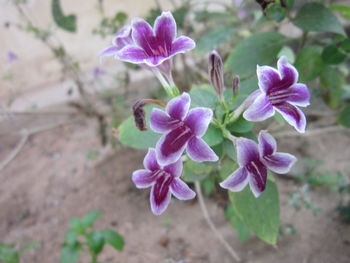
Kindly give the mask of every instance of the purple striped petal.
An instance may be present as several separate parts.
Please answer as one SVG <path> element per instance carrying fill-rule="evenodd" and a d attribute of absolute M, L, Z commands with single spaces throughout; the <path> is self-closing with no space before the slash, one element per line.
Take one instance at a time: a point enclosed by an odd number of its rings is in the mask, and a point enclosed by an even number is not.
<path fill-rule="evenodd" d="M 169 173 L 174 177 L 176 178 L 181 176 L 182 174 L 183 167 L 183 163 L 181 157 L 176 161 L 177 162 L 168 165 L 163 168 L 163 170 Z"/>
<path fill-rule="evenodd" d="M 176 23 L 171 12 L 167 11 L 169 12 L 163 12 L 160 16 L 159 15 L 155 21 L 154 26 L 154 30 L 156 37 L 158 41 L 165 45 L 166 49 L 170 51 L 171 49 L 172 43 L 174 40 L 176 36 Z"/>
<path fill-rule="evenodd" d="M 253 141 L 249 139 L 244 138 L 240 138 L 236 141 L 237 161 L 240 167 L 244 167 L 245 166 L 251 162 L 258 160 L 259 160 L 259 153 L 257 144 Z"/>
<path fill-rule="evenodd" d="M 284 174 L 289 172 L 291 168 L 297 160 L 296 157 L 290 154 L 286 153 L 275 153 L 275 154 L 268 156 L 264 156 L 262 160 L 262 161 L 268 168 L 274 172 L 281 174 Z"/>
<path fill-rule="evenodd" d="M 220 184 L 221 187 L 225 189 L 228 189 L 234 192 L 238 192 L 244 189 L 245 187 L 248 183 L 248 171 L 244 167 L 238 169 L 228 177 L 222 182 Z"/>
<path fill-rule="evenodd" d="M 160 167 L 157 161 L 156 154 L 156 153 L 155 149 L 151 148 L 149 148 L 147 153 L 144 159 L 143 163 L 144 167 L 150 171 L 155 171 L 160 169 Z"/>
<path fill-rule="evenodd" d="M 171 192 L 177 199 L 182 200 L 188 200 L 193 199 L 196 195 L 196 193 L 192 190 L 190 188 L 186 183 L 179 179 L 174 179 L 171 184 L 170 187 Z"/>
<path fill-rule="evenodd" d="M 187 145 L 188 141 L 193 135 L 190 129 L 186 126 L 181 126 L 177 128 L 162 136 L 159 140 L 156 145 L 156 150 L 158 162 L 162 165 L 165 165 L 176 162 L 181 156 Z"/>
<path fill-rule="evenodd" d="M 243 114 L 243 116 L 246 120 L 253 121 L 262 121 L 274 115 L 274 109 L 268 98 L 265 94 L 261 94 L 261 95 L 257 97 L 255 101 L 251 104 Z"/>
<path fill-rule="evenodd" d="M 295 128 L 298 132 L 303 133 L 305 132 L 306 124 L 306 119 L 304 114 L 301 110 L 294 106 L 288 103 L 284 103 L 277 106 L 275 106 L 275 109 L 279 111 L 286 121 Z"/>
<path fill-rule="evenodd" d="M 179 122 L 179 120 L 175 120 L 172 118 L 168 116 L 168 114 L 163 111 L 159 109 L 153 109 L 150 116 L 150 126 L 153 131 L 160 133 L 167 132 L 175 127 Z"/>
<path fill-rule="evenodd" d="M 184 122 L 192 131 L 196 136 L 201 137 L 204 135 L 208 128 L 210 122 L 212 118 L 213 114 L 212 110 L 208 108 L 204 108 L 198 107 L 197 108 L 191 109 L 188 114 Z"/>
<path fill-rule="evenodd" d="M 135 46 L 126 46 L 118 52 L 115 55 L 116 58 L 123 61 L 137 64 L 144 63 L 148 56 L 144 51 L 143 49 Z"/>
<path fill-rule="evenodd" d="M 146 170 L 137 170 L 133 172 L 132 176 L 132 180 L 138 189 L 150 187 L 155 181 L 156 180 L 156 176 L 150 171 Z"/>
<path fill-rule="evenodd" d="M 290 102 L 290 103 L 298 106 L 305 107 L 309 105 L 310 103 L 310 93 L 306 85 L 301 83 L 298 83 L 296 84 L 287 90 L 288 92 L 288 96 L 286 99 L 286 101 Z"/>
<path fill-rule="evenodd" d="M 261 193 L 265 190 L 267 177 L 267 171 L 266 167 L 262 162 L 258 160 L 259 161 L 252 162 L 246 166 L 246 168 L 250 174 L 249 178 L 249 182 L 251 190 L 256 198 L 260 196 Z"/>
<path fill-rule="evenodd" d="M 170 175 L 166 174 L 162 176 L 159 176 L 152 188 L 151 191 L 150 198 L 151 208 L 152 212 L 156 215 L 163 213 L 169 204 L 171 199 L 170 184 L 172 183 L 173 179 L 174 178 Z"/>
<path fill-rule="evenodd" d="M 172 44 L 171 54 L 172 56 L 179 53 L 183 53 L 190 50 L 194 49 L 196 45 L 194 41 L 190 38 L 185 36 L 181 36 L 177 38 Z"/>
<path fill-rule="evenodd" d="M 119 50 L 126 46 L 126 45 L 130 45 L 133 44 L 133 40 L 131 35 L 132 31 L 131 26 L 127 25 L 128 26 L 125 26 L 117 33 L 115 37 L 112 41 L 112 44 L 118 48 Z"/>
<path fill-rule="evenodd" d="M 192 137 L 189 141 L 187 146 L 186 151 L 189 157 L 193 160 L 197 162 L 211 161 L 214 162 L 218 160 L 218 156 L 215 153 L 208 145 L 205 141 L 201 139 L 196 137 Z"/>
<path fill-rule="evenodd" d="M 184 92 L 182 95 L 175 98 L 169 101 L 166 107 L 166 112 L 173 118 L 178 120 L 182 120 L 187 116 L 191 102 L 191 101 L 190 97 L 188 93 Z"/>
<path fill-rule="evenodd" d="M 135 43 L 140 47 L 149 55 L 153 54 L 153 51 L 152 51 L 154 44 L 155 39 L 152 27 L 144 20 L 139 18 L 134 18 L 132 21 L 132 37 Z"/>
<path fill-rule="evenodd" d="M 108 47 L 102 51 L 99 55 L 99 57 L 109 56 L 116 55 L 116 53 L 120 50 L 115 46 L 112 46 Z"/>
<path fill-rule="evenodd" d="M 258 139 L 259 143 L 258 147 L 259 149 L 260 156 L 262 157 L 274 154 L 276 151 L 277 145 L 276 141 L 270 134 L 265 131 L 260 131 Z"/>
<path fill-rule="evenodd" d="M 290 64 L 285 56 L 281 56 L 277 62 L 278 70 L 282 78 L 280 90 L 281 89 L 290 87 L 296 83 L 298 79 L 298 72 L 294 66 Z"/>
<path fill-rule="evenodd" d="M 280 81 L 280 76 L 278 71 L 275 69 L 269 66 L 257 66 L 258 86 L 259 84 L 260 89 L 265 93 L 267 93 L 274 87 L 278 86 L 281 80 Z"/>

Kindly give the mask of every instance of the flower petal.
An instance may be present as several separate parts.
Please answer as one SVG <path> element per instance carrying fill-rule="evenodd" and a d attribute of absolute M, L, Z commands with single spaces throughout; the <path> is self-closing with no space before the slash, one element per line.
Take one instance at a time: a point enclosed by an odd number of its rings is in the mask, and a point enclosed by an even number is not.
<path fill-rule="evenodd" d="M 180 123 L 178 122 L 180 121 L 175 119 L 175 120 L 168 116 L 168 114 L 161 110 L 156 108 L 152 110 L 150 117 L 150 126 L 153 131 L 160 133 L 166 132 L 174 128 L 176 124 Z"/>
<path fill-rule="evenodd" d="M 196 193 L 192 190 L 190 188 L 187 184 L 180 179 L 176 178 L 178 179 L 174 179 L 170 186 L 170 190 L 171 192 L 177 199 L 182 200 L 188 200 L 193 199 L 196 195 Z"/>
<path fill-rule="evenodd" d="M 114 55 L 118 59 L 123 61 L 137 64 L 144 63 L 146 58 L 148 58 L 147 54 L 145 53 L 143 49 L 135 46 L 126 46 Z"/>
<path fill-rule="evenodd" d="M 194 41 L 190 38 L 185 36 L 181 36 L 177 38 L 172 44 L 171 54 L 172 56 L 179 53 L 183 53 L 190 50 L 194 49 L 196 45 Z"/>
<path fill-rule="evenodd" d="M 212 118 L 213 114 L 212 110 L 208 108 L 201 107 L 197 107 L 190 110 L 184 122 L 192 131 L 196 136 L 201 137 L 204 135 L 208 128 L 210 122 Z"/>
<path fill-rule="evenodd" d="M 191 101 L 190 97 L 188 93 L 184 92 L 182 95 L 175 98 L 169 101 L 166 107 L 166 112 L 173 118 L 178 120 L 182 120 L 187 116 Z"/>
<path fill-rule="evenodd" d="M 262 121 L 274 115 L 274 109 L 272 105 L 269 101 L 267 96 L 265 94 L 261 94 L 261 95 L 257 97 L 255 101 L 251 104 L 243 114 L 243 116 L 246 120 L 253 121 Z"/>
<path fill-rule="evenodd" d="M 161 43 L 166 47 L 166 50 L 170 51 L 171 49 L 172 43 L 174 40 L 176 36 L 176 23 L 174 18 L 170 11 L 166 12 L 162 12 L 160 16 L 159 15 L 155 21 L 154 26 L 154 30 L 157 40 Z"/>
<path fill-rule="evenodd" d="M 306 124 L 306 119 L 304 113 L 298 108 L 288 103 L 284 103 L 277 106 L 275 106 L 275 109 L 279 111 L 286 121 L 295 128 L 298 132 L 303 133 L 305 132 Z"/>
<path fill-rule="evenodd" d="M 279 85 L 280 81 L 280 77 L 279 72 L 275 69 L 269 66 L 257 66 L 257 70 L 258 84 L 260 88 L 260 90 L 264 92 L 264 93 L 268 93 L 270 90 Z"/>
<path fill-rule="evenodd" d="M 155 182 L 156 178 L 156 177 L 151 171 L 145 170 L 137 170 L 133 172 L 132 176 L 132 180 L 138 189 L 139 188 L 145 188 L 149 187 Z"/>
<path fill-rule="evenodd" d="M 180 177 L 182 174 L 183 167 L 183 163 L 181 157 L 180 157 L 176 162 L 168 165 L 163 168 L 163 170 L 169 173 L 174 177 Z"/>
<path fill-rule="evenodd" d="M 234 192 L 238 192 L 244 189 L 245 187 L 248 183 L 248 171 L 243 167 L 242 167 L 238 169 L 224 180 L 224 181 L 220 183 L 220 186 L 225 189 L 228 189 Z"/>
<path fill-rule="evenodd" d="M 265 156 L 274 154 L 276 152 L 277 144 L 275 139 L 270 134 L 265 131 L 260 131 L 258 139 L 259 143 L 258 147 L 259 149 L 260 156 L 263 157 Z"/>
<path fill-rule="evenodd" d="M 290 102 L 290 103 L 298 106 L 305 107 L 309 105 L 310 103 L 310 93 L 306 85 L 301 83 L 297 83 L 290 88 L 288 90 L 288 96 L 286 99 L 286 101 Z"/>
<path fill-rule="evenodd" d="M 194 137 L 189 140 L 186 150 L 189 157 L 193 160 L 197 162 L 211 161 L 214 162 L 218 160 L 219 159 L 217 155 L 215 153 L 208 145 L 205 141 L 197 137 Z"/>
<path fill-rule="evenodd" d="M 119 50 L 126 46 L 127 45 L 131 45 L 133 44 L 133 40 L 131 34 L 132 30 L 130 25 L 126 25 L 128 26 L 125 26 L 117 33 L 115 37 L 112 41 L 112 44 L 118 48 Z"/>
<path fill-rule="evenodd" d="M 290 154 L 286 153 L 275 153 L 275 154 L 268 156 L 264 156 L 262 160 L 263 163 L 271 170 L 276 173 L 283 174 L 288 173 L 296 161 L 296 157 Z"/>
<path fill-rule="evenodd" d="M 112 46 L 108 47 L 102 51 L 99 55 L 100 58 L 106 56 L 111 56 L 116 54 L 119 50 L 116 46 Z"/>
<path fill-rule="evenodd" d="M 294 66 L 290 64 L 285 56 L 281 56 L 277 62 L 278 70 L 282 78 L 280 89 L 282 89 L 290 87 L 296 83 L 298 79 L 298 72 Z"/>
<path fill-rule="evenodd" d="M 150 197 L 151 208 L 152 212 L 156 215 L 159 215 L 164 212 L 168 205 L 169 205 L 171 198 L 170 185 L 172 182 L 173 178 L 170 176 L 159 176 L 155 184 L 153 186 L 151 190 Z"/>
<path fill-rule="evenodd" d="M 258 160 L 259 160 L 259 153 L 257 144 L 252 140 L 244 138 L 240 138 L 236 141 L 237 161 L 240 167 L 244 167 L 245 166 L 251 162 Z"/>
<path fill-rule="evenodd" d="M 154 148 L 149 148 L 147 153 L 144 159 L 143 163 L 144 167 L 150 171 L 155 171 L 160 169 L 160 167 L 157 161 L 156 154 L 156 152 Z"/>
<path fill-rule="evenodd" d="M 144 20 L 140 18 L 134 18 L 132 21 L 132 37 L 135 43 L 140 47 L 149 55 L 153 54 L 152 50 L 154 46 L 154 43 L 155 39 L 152 27 Z"/>
<path fill-rule="evenodd" d="M 187 126 L 181 126 L 177 128 L 162 136 L 159 140 L 156 145 L 157 161 L 158 159 L 159 164 L 163 165 L 167 165 L 175 162 L 180 158 L 187 145 L 188 141 L 193 135 L 191 131 Z"/>
<path fill-rule="evenodd" d="M 266 189 L 267 171 L 266 167 L 262 162 L 258 161 L 256 161 L 247 165 L 246 167 L 249 173 L 249 182 L 251 190 L 256 198 L 260 196 L 260 194 Z"/>

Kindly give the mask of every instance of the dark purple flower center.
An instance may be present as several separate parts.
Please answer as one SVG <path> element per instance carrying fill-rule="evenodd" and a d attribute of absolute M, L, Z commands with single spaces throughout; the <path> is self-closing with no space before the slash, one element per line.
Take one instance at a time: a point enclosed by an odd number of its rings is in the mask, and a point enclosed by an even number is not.
<path fill-rule="evenodd" d="M 285 89 L 281 90 L 277 90 L 270 92 L 267 93 L 267 95 L 271 104 L 274 105 L 279 105 L 285 102 L 289 97 L 293 95 L 293 94 L 289 92 L 289 89 Z"/>
<path fill-rule="evenodd" d="M 188 142 L 190 138 L 194 136 L 194 134 L 190 128 L 183 122 L 182 121 L 178 121 L 178 123 L 174 129 L 166 135 L 164 142 L 161 147 L 161 150 L 164 156 L 168 156 L 173 153 L 176 152 L 181 148 Z"/>
<path fill-rule="evenodd" d="M 174 177 L 169 173 L 163 170 L 158 170 L 153 174 L 156 178 L 157 176 L 156 182 L 154 186 L 154 195 L 155 203 L 159 206 L 166 197 L 168 193 L 170 185 L 172 182 Z"/>
<path fill-rule="evenodd" d="M 264 191 L 265 190 L 267 175 L 267 170 L 264 164 L 259 160 L 254 160 L 246 165 L 246 169 L 247 169 L 249 173 L 251 173 L 254 179 L 254 181 L 260 191 Z"/>
<path fill-rule="evenodd" d="M 151 36 L 146 39 L 145 38 L 142 44 L 142 47 L 148 56 L 152 57 L 155 56 L 168 57 L 171 53 L 172 47 L 171 43 L 169 43 L 163 39 L 159 39 L 155 36 Z"/>

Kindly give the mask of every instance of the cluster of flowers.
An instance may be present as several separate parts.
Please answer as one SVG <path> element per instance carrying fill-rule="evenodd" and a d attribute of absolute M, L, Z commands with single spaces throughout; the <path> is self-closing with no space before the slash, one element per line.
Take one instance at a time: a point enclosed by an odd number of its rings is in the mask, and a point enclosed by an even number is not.
<path fill-rule="evenodd" d="M 181 200 L 187 200 L 195 197 L 195 192 L 184 182 L 180 179 L 183 167 L 182 156 L 185 152 L 193 161 L 200 162 L 210 161 L 215 163 L 219 158 L 201 137 L 205 134 L 213 116 L 213 112 L 210 108 L 201 107 L 191 108 L 191 97 L 185 92 L 173 98 L 167 104 L 164 111 L 156 108 L 151 111 L 150 126 L 153 131 L 163 134 L 154 148 L 150 148 L 144 159 L 144 169 L 135 171 L 131 177 L 137 188 L 144 188 L 151 187 L 150 201 L 152 212 L 157 215 L 161 214 L 167 208 L 172 195 Z M 195 47 L 195 41 L 185 36 L 176 37 L 176 22 L 170 12 L 163 12 L 156 20 L 153 28 L 145 21 L 141 19 L 133 19 L 131 26 L 123 27 L 113 40 L 113 45 L 104 50 L 100 55 L 105 56 L 112 55 L 119 60 L 138 64 L 154 72 L 166 89 L 173 85 L 171 74 L 172 58 L 176 54 L 188 51 Z M 305 132 L 306 122 L 304 114 L 297 106 L 306 107 L 309 103 L 310 95 L 306 86 L 298 82 L 298 71 L 282 56 L 278 61 L 278 70 L 268 66 L 257 66 L 258 83 L 259 89 L 251 94 L 245 101 L 240 108 L 244 118 L 250 121 L 262 121 L 273 116 L 276 110 L 299 132 Z M 265 190 L 267 176 L 267 169 L 283 174 L 288 172 L 297 159 L 292 154 L 276 152 L 276 140 L 265 131 L 260 131 L 258 139 L 258 144 L 252 140 L 244 138 L 234 138 L 232 142 L 236 145 L 238 168 L 219 185 L 224 188 L 235 192 L 240 191 L 248 184 L 256 198 Z M 223 76 L 221 58 L 214 52 L 212 67 L 209 72 L 214 87 L 222 98 Z"/>

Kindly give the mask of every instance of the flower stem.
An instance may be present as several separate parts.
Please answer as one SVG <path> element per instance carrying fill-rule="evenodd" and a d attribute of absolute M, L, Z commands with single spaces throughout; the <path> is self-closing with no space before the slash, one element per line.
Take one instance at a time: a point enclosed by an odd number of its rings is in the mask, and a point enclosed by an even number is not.
<path fill-rule="evenodd" d="M 177 96 L 176 92 L 174 92 L 175 89 L 177 90 L 176 86 L 174 90 L 174 88 L 173 88 L 164 77 L 158 68 L 152 68 L 152 71 L 158 79 L 165 90 L 167 94 L 170 98 L 173 98 Z"/>
<path fill-rule="evenodd" d="M 235 251 L 227 242 L 221 234 L 217 229 L 214 224 L 210 218 L 207 208 L 205 204 L 200 185 L 199 181 L 195 181 L 195 187 L 200 206 L 204 217 L 211 229 L 219 240 L 236 262 L 241 262 L 241 259 Z"/>

